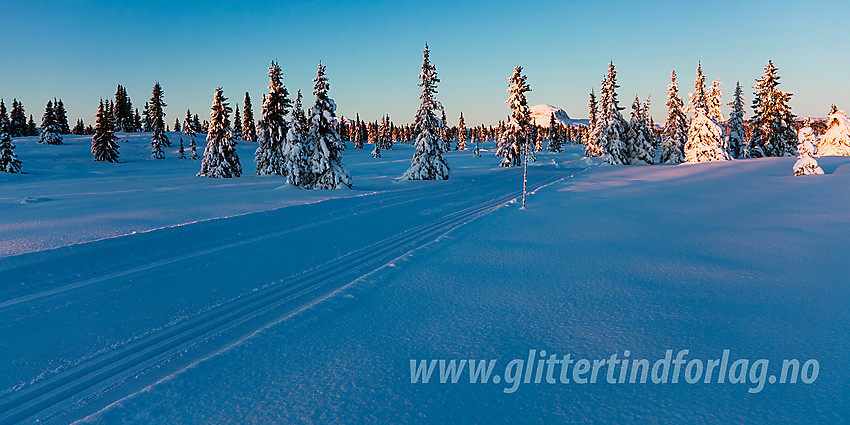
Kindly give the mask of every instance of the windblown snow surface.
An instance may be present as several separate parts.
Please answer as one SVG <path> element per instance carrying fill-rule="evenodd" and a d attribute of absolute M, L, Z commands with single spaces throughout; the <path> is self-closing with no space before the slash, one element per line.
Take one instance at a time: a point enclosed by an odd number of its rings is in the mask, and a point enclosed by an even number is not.
<path fill-rule="evenodd" d="M 174 146 L 164 160 L 149 160 L 145 133 L 121 142 L 121 164 L 92 163 L 88 138 L 69 136 L 63 146 L 41 146 L 32 139 L 15 139 L 26 174 L 0 176 L 0 411 L 45 387 L 71 388 L 61 401 L 22 417 L 25 423 L 74 421 L 109 424 L 350 423 L 840 423 L 850 416 L 847 353 L 850 342 L 850 267 L 846 266 L 850 225 L 850 158 L 820 157 L 826 175 L 794 177 L 793 158 L 773 158 L 672 166 L 605 167 L 581 158 L 581 146 L 560 154 L 540 153 L 528 172 L 532 193 L 524 210 L 515 200 L 522 181 L 521 169 L 499 169 L 490 144 L 479 159 L 469 151 L 447 153 L 453 177 L 445 182 L 395 182 L 410 162 L 411 146 L 401 145 L 373 160 L 367 148 L 342 154 L 355 182 L 353 190 L 307 191 L 281 185 L 280 178 L 253 176 L 253 144 L 241 141 L 238 150 L 246 175 L 237 179 L 194 178 L 200 161 L 176 159 L 177 134 L 169 134 Z M 498 359 L 493 374 L 500 374 L 511 359 L 525 359 L 531 350 L 598 360 L 629 349 L 633 358 L 661 359 L 667 350 L 690 350 L 687 358 L 716 359 L 728 348 L 733 358 L 770 359 L 772 370 L 784 359 L 818 359 L 819 375 L 812 384 L 768 384 L 756 394 L 752 384 L 711 383 L 621 384 L 523 384 L 509 394 L 504 383 L 470 384 L 466 375 L 457 383 L 411 383 L 410 359 Z M 128 352 L 149 353 L 143 343 L 192 322 L 211 323 L 230 314 L 224 308 L 299 281 L 332 283 L 307 295 L 287 298 L 283 307 L 248 307 L 262 315 L 227 335 L 181 337 L 180 354 L 159 363 L 152 353 L 145 369 L 127 366 L 128 376 L 108 377 L 105 366 L 92 369 L 97 383 L 85 388 L 66 376 L 111 356 L 130 358 Z"/>

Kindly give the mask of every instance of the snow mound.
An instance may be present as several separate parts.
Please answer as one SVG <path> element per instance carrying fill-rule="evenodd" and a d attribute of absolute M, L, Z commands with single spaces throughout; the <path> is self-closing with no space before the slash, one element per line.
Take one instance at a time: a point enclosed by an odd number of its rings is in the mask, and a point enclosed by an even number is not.
<path fill-rule="evenodd" d="M 549 127 L 550 116 L 553 112 L 555 115 L 556 121 L 565 126 L 569 126 L 579 124 L 586 124 L 586 120 L 575 120 L 570 117 L 565 110 L 561 109 L 561 108 L 546 104 L 542 104 L 536 105 L 530 107 L 532 119 L 538 126 Z"/>

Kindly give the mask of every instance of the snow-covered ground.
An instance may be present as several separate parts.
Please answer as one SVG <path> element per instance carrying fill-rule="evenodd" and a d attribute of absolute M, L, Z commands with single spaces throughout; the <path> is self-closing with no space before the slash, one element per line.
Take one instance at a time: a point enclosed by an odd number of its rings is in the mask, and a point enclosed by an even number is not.
<path fill-rule="evenodd" d="M 0 225 L 4 258 L 0 258 L 0 408 L 57 423 L 84 417 L 91 423 L 555 423 L 567 422 L 676 423 L 838 423 L 850 415 L 846 348 L 850 343 L 850 271 L 844 258 L 850 234 L 850 158 L 820 158 L 825 176 L 792 176 L 793 157 L 674 166 L 588 167 L 575 147 L 560 155 L 544 153 L 528 173 L 533 193 L 524 211 L 513 201 L 521 184 L 521 169 L 498 169 L 491 150 L 474 159 L 470 151 L 447 154 L 454 178 L 445 182 L 394 182 L 409 163 L 411 147 L 402 145 L 374 160 L 367 149 L 343 153 L 355 184 L 352 190 L 317 192 L 281 187 L 279 179 L 253 176 L 252 145 L 238 146 L 246 176 L 232 181 L 195 178 L 199 162 L 186 159 L 147 160 L 143 134 L 121 145 L 121 165 L 91 163 L 87 138 L 67 138 L 68 146 L 41 146 L 22 138 L 15 141 L 27 175 L 0 175 Z M 660 358 L 666 349 L 690 349 L 690 358 L 716 358 L 726 348 L 737 358 L 818 359 L 821 373 L 813 384 L 771 385 L 752 395 L 749 384 L 526 384 L 508 395 L 501 384 L 410 384 L 410 359 L 523 359 L 531 348 L 594 359 L 629 350 L 637 357 Z"/>

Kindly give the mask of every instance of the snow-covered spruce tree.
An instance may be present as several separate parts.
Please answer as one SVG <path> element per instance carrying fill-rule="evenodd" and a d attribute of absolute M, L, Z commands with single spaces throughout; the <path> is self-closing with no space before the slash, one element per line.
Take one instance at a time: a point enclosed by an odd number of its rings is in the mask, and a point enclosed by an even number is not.
<path fill-rule="evenodd" d="M 728 139 L 725 126 L 723 125 L 724 119 L 721 109 L 722 105 L 722 92 L 719 87 L 721 82 L 717 80 L 713 80 L 711 87 L 706 88 L 706 105 L 708 117 L 717 123 L 720 127 L 722 131 L 721 140 L 721 147 L 729 153 Z M 730 154 L 730 160 L 732 157 L 730 152 Z"/>
<path fill-rule="evenodd" d="M 769 60 L 764 69 L 765 73 L 756 83 L 753 104 L 754 113 L 751 124 L 753 130 L 750 142 L 750 157 L 769 156 L 789 156 L 794 155 L 794 148 L 797 140 L 797 136 L 793 126 L 795 117 L 792 113 L 788 103 L 792 94 L 781 91 L 777 88 L 780 78 L 776 73 L 778 69 Z"/>
<path fill-rule="evenodd" d="M 818 154 L 824 156 L 850 156 L 850 121 L 843 110 L 839 110 L 834 105 L 828 117 L 827 130 L 820 139 L 818 146 Z"/>
<path fill-rule="evenodd" d="M 706 78 L 701 67 L 701 60 L 698 64 L 697 73 L 694 84 L 694 92 L 690 94 L 690 104 L 689 111 L 695 115 L 697 109 L 703 109 L 708 114 L 708 102 L 705 84 Z"/>
<path fill-rule="evenodd" d="M 4 99 L 0 99 L 0 132 L 6 133 L 10 133 L 10 128 L 11 122 L 9 118 L 5 104 L 3 100 Z"/>
<path fill-rule="evenodd" d="M 563 152 L 563 136 L 560 130 L 560 126 L 556 121 L 554 112 L 550 114 L 550 118 L 548 130 L 547 145 L 547 151 L 552 152 Z"/>
<path fill-rule="evenodd" d="M 798 159 L 794 165 L 794 174 L 798 176 L 803 175 L 824 174 L 823 170 L 818 164 L 815 158 L 818 156 L 817 145 L 818 145 L 817 138 L 808 120 L 803 128 L 798 131 L 798 143 L 797 147 L 798 155 Z"/>
<path fill-rule="evenodd" d="M 663 163 L 675 164 L 683 162 L 684 158 L 684 146 L 687 140 L 688 134 L 688 121 L 683 108 L 684 104 L 678 92 L 678 85 L 675 70 L 671 71 L 671 84 L 668 85 L 666 106 L 668 107 L 668 111 L 661 137 L 661 148 L 660 161 Z"/>
<path fill-rule="evenodd" d="M 117 87 L 115 95 L 115 109 L 114 113 L 117 120 L 117 124 L 116 131 L 129 132 L 137 131 L 134 116 L 132 102 L 126 91 L 125 87 L 119 84 Z"/>
<path fill-rule="evenodd" d="M 241 138 L 242 134 L 241 129 L 241 125 L 242 121 L 241 117 L 238 102 L 234 109 L 234 118 L 232 127 L 232 131 L 234 143 Z M 174 130 L 177 131 L 179 130 Z"/>
<path fill-rule="evenodd" d="M 178 155 L 178 159 L 186 159 L 184 146 L 182 136 L 179 140 L 179 146 Z"/>
<path fill-rule="evenodd" d="M 60 133 L 60 127 L 55 115 L 55 110 L 52 101 L 48 101 L 45 110 L 42 121 L 40 137 L 40 143 L 51 145 L 58 145 L 62 144 L 62 137 Z"/>
<path fill-rule="evenodd" d="M 723 115 L 721 110 L 722 104 L 722 92 L 719 87 L 721 82 L 717 80 L 714 80 L 711 87 L 708 87 L 706 91 L 706 105 L 708 117 L 713 120 L 718 124 L 724 121 Z"/>
<path fill-rule="evenodd" d="M 704 108 L 699 108 L 692 119 L 688 134 L 688 139 L 684 147 L 685 155 L 684 161 L 690 163 L 724 160 L 731 159 L 727 151 L 723 148 L 722 139 L 723 132 L 721 127 L 713 120 L 709 118 Z"/>
<path fill-rule="evenodd" d="M 190 146 L 191 154 L 190 158 L 193 160 L 199 159 L 196 151 L 196 147 L 195 138 L 193 137 L 190 142 Z"/>
<path fill-rule="evenodd" d="M 278 63 L 273 61 L 269 68 L 270 83 L 268 87 L 269 92 L 264 98 L 261 119 L 258 123 L 258 147 L 255 153 L 256 169 L 257 175 L 282 175 L 284 169 L 282 156 L 283 146 L 288 130 L 287 115 L 292 102 L 288 97 L 288 92 L 281 80 L 282 72 Z"/>
<path fill-rule="evenodd" d="M 484 136 L 484 131 L 482 130 L 478 131 L 474 130 L 472 132 L 473 143 L 475 144 L 475 147 L 473 151 L 473 157 L 481 157 L 479 144 L 481 140 Z"/>
<path fill-rule="evenodd" d="M 249 92 L 245 92 L 243 111 L 243 116 L 241 124 L 242 128 L 241 129 L 243 139 L 250 142 L 257 142 L 257 133 L 254 118 L 252 104 Z"/>
<path fill-rule="evenodd" d="M 380 150 L 392 150 L 393 146 L 392 133 L 392 123 L 389 115 L 385 115 L 387 116 L 383 117 L 381 123 L 378 128 L 377 135 L 377 142 L 380 146 Z"/>
<path fill-rule="evenodd" d="M 585 153 L 587 157 L 597 157 L 602 155 L 602 148 L 596 143 L 596 139 L 594 137 L 596 126 L 599 120 L 598 111 L 598 106 L 595 93 L 592 89 L 589 96 L 589 136 L 585 141 Z"/>
<path fill-rule="evenodd" d="M 418 86 L 423 90 L 420 96 L 421 102 L 414 121 L 413 138 L 416 151 L 411 161 L 411 165 L 402 175 L 399 179 L 408 180 L 447 180 L 450 176 L 450 170 L 442 156 L 443 143 L 438 134 L 441 124 L 435 113 L 439 106 L 434 96 L 437 92 L 436 85 L 440 81 L 437 77 L 435 66 L 430 63 L 429 50 L 427 42 L 423 51 L 423 58 L 422 69 L 419 75 L 421 81 Z"/>
<path fill-rule="evenodd" d="M 597 145 L 601 147 L 604 155 L 603 160 L 605 164 L 614 165 L 628 164 L 626 140 L 627 124 L 621 114 L 616 91 L 620 87 L 616 83 L 616 72 L 613 62 L 609 62 L 609 72 L 603 82 L 601 96 L 601 107 L 595 130 L 592 137 Z"/>
<path fill-rule="evenodd" d="M 509 97 L 506 101 L 511 109 L 511 116 L 500 136 L 496 155 L 502 157 L 501 167 L 521 166 L 521 155 L 532 153 L 534 140 L 530 140 L 531 116 L 525 93 L 532 90 L 527 82 L 527 76 L 522 75 L 522 66 L 517 66 L 509 79 L 508 88 Z"/>
<path fill-rule="evenodd" d="M 164 93 L 159 82 L 156 82 L 152 90 L 152 95 L 148 104 L 147 119 L 152 133 L 151 140 L 151 158 L 156 159 L 162 159 L 165 157 L 163 147 L 167 147 L 171 146 L 170 142 L 165 132 L 164 114 L 163 107 L 167 106 L 163 100 Z"/>
<path fill-rule="evenodd" d="M 373 145 L 373 149 L 370 155 L 374 158 L 381 158 L 381 144 L 376 141 Z"/>
<path fill-rule="evenodd" d="M 133 119 L 133 132 L 141 132 L 143 127 L 142 119 L 140 114 L 137 108 L 136 108 L 134 112 Z"/>
<path fill-rule="evenodd" d="M 221 87 L 216 89 L 213 101 L 207 135 L 207 145 L 205 149 L 200 171 L 196 176 L 204 176 L 212 178 L 227 178 L 240 177 L 242 173 L 241 165 L 233 143 L 230 127 L 229 114 L 232 110 L 226 101 Z"/>
<path fill-rule="evenodd" d="M 647 136 L 651 133 L 644 109 L 638 97 L 636 95 L 632 107 L 632 111 L 627 134 L 628 160 L 628 164 L 636 164 L 640 163 L 653 164 L 654 160 L 654 151 L 651 141 Z"/>
<path fill-rule="evenodd" d="M 26 126 L 26 135 L 29 136 L 38 136 L 39 134 L 38 129 L 36 125 L 32 114 L 30 114 Z"/>
<path fill-rule="evenodd" d="M 309 126 L 307 137 L 307 152 L 310 153 L 308 164 L 308 182 L 307 187 L 311 189 L 338 189 L 344 186 L 351 187 L 351 179 L 348 171 L 341 160 L 342 145 L 334 124 L 336 105 L 333 99 L 329 98 L 328 93 L 330 87 L 325 72 L 326 67 L 319 62 L 317 76 L 313 79 L 314 83 L 313 94 L 316 98 L 314 105 L 310 108 L 308 120 Z"/>
<path fill-rule="evenodd" d="M 463 117 L 463 113 L 461 111 L 458 123 L 458 133 L 457 150 L 461 151 L 466 149 L 467 139 L 468 137 L 466 125 Z"/>
<path fill-rule="evenodd" d="M 307 182 L 309 176 L 307 159 L 311 154 L 305 145 L 308 130 L 308 126 L 306 117 L 302 107 L 302 97 L 301 92 L 299 89 L 292 110 L 292 121 L 288 127 L 286 138 L 282 148 L 281 156 L 283 171 L 282 175 L 286 176 L 286 183 L 295 186 L 304 186 Z"/>
<path fill-rule="evenodd" d="M 114 122 L 106 110 L 103 100 L 101 100 L 97 111 L 91 150 L 95 161 L 102 161 L 114 163 L 118 161 L 118 149 L 117 138 L 114 134 L 115 130 L 114 126 Z"/>
<path fill-rule="evenodd" d="M 449 129 L 446 115 L 445 110 L 442 104 L 440 102 L 439 107 L 441 111 L 440 125 L 439 129 L 438 134 L 440 138 L 444 143 L 443 152 L 451 151 L 451 138 L 449 135 Z"/>
<path fill-rule="evenodd" d="M 21 137 L 29 135 L 28 132 L 25 110 L 23 104 L 15 99 L 13 100 L 10 112 L 10 121 L 9 132 L 11 137 Z M 52 115 L 52 105 L 51 107 L 51 117 Z"/>
<path fill-rule="evenodd" d="M 21 172 L 21 162 L 15 152 L 15 146 L 12 142 L 11 136 L 9 133 L 10 121 L 6 114 L 5 104 L 4 106 L 0 100 L 0 171 L 4 172 L 17 174 Z"/>
<path fill-rule="evenodd" d="M 742 89 L 738 81 L 735 89 L 733 102 L 728 104 L 732 109 L 727 124 L 728 129 L 727 138 L 727 144 L 730 154 L 734 158 L 747 158 L 749 149 L 746 139 L 746 133 L 744 125 L 744 98 L 742 94 Z"/>
<path fill-rule="evenodd" d="M 70 128 L 68 120 L 63 101 L 60 99 L 58 100 L 54 97 L 54 115 L 56 118 L 57 125 L 58 125 L 60 134 L 70 134 Z"/>
<path fill-rule="evenodd" d="M 187 109 L 186 115 L 184 119 L 182 131 L 183 134 L 188 136 L 191 138 L 195 137 L 196 133 L 193 122 L 191 113 L 189 109 Z"/>
<path fill-rule="evenodd" d="M 350 138 L 354 145 L 354 149 L 363 149 L 363 143 L 360 137 L 360 124 L 359 113 L 356 113 L 356 117 L 355 121 L 351 124 L 350 133 Z"/>

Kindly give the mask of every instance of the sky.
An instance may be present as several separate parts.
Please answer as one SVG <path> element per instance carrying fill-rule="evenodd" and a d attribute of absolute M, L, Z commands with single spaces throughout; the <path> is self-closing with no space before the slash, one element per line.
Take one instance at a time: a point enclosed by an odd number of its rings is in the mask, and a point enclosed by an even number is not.
<path fill-rule="evenodd" d="M 603 1 L 440 1 L 226 1 L 4 1 L 0 36 L 4 52 L 0 61 L 0 96 L 8 105 L 17 97 L 39 123 L 48 99 L 62 98 L 72 123 L 80 118 L 90 125 L 100 98 L 113 98 L 117 84 L 125 85 L 136 108 L 142 109 L 156 81 L 163 85 L 169 126 L 189 108 L 203 119 L 208 117 L 214 89 L 220 85 L 233 104 L 242 104 L 245 91 L 250 91 L 257 119 L 268 83 L 267 70 L 270 60 L 280 61 L 286 85 L 293 97 L 299 88 L 305 94 L 305 107 L 312 103 L 312 83 L 319 60 L 326 66 L 338 114 L 373 121 L 388 113 L 396 124 L 411 122 L 419 103 L 418 77 L 424 43 L 428 42 L 440 81 L 437 98 L 444 106 L 451 125 L 462 111 L 468 125 L 494 124 L 508 115 L 506 84 L 515 66 L 522 65 L 532 89 L 528 96 L 530 105 L 545 103 L 561 107 L 573 118 L 586 118 L 589 91 L 598 90 L 610 60 L 617 66 L 620 105 L 628 108 L 635 96 L 652 98 L 651 113 L 657 123 L 664 121 L 666 93 L 671 68 L 679 74 L 680 92 L 684 99 L 692 91 L 696 65 L 700 60 L 708 80 L 721 80 L 725 103 L 730 102 L 736 81 L 741 81 L 749 106 L 754 84 L 769 58 L 778 66 L 783 90 L 793 92 L 792 111 L 801 116 L 825 116 L 831 104 L 850 109 L 850 56 L 845 42 L 850 6 L 836 1 Z"/>

